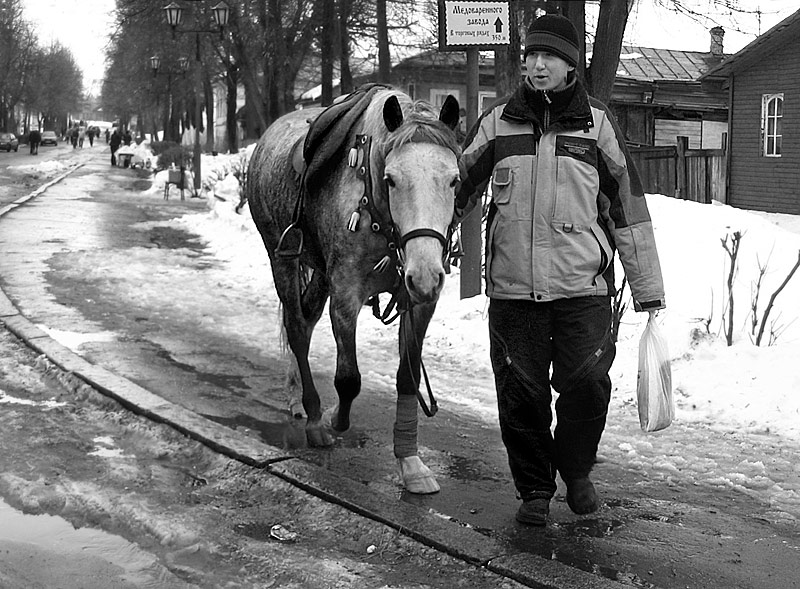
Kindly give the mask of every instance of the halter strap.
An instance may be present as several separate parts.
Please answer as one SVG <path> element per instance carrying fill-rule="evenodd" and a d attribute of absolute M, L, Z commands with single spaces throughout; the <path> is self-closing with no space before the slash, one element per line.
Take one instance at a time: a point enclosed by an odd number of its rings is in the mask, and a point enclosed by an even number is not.
<path fill-rule="evenodd" d="M 446 237 L 436 230 L 429 228 L 419 228 L 410 231 L 404 235 L 399 240 L 399 245 L 400 249 L 404 248 L 408 241 L 418 237 L 434 237 L 441 243 L 442 247 L 446 249 L 447 245 L 447 241 Z"/>

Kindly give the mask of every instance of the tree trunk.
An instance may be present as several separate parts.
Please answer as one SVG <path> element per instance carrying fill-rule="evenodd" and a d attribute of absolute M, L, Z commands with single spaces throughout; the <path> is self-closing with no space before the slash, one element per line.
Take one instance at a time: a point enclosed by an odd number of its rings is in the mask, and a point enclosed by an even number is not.
<path fill-rule="evenodd" d="M 271 72 L 269 77 L 271 84 L 268 95 L 269 105 L 269 124 L 290 110 L 294 108 L 293 101 L 287 103 L 285 95 L 285 88 L 288 82 L 288 51 L 283 33 L 281 3 L 276 0 L 270 0 L 269 13 L 269 26 L 266 32 L 272 39 L 269 44 L 273 51 L 270 67 Z"/>
<path fill-rule="evenodd" d="M 591 64 L 587 76 L 587 85 L 590 94 L 604 103 L 608 103 L 611 98 L 622 46 L 623 38 L 627 22 L 629 10 L 628 2 L 633 0 L 601 0 L 594 46 L 597 49 L 602 48 L 602 52 L 594 50 Z"/>
<path fill-rule="evenodd" d="M 265 101 L 260 88 L 255 78 L 253 69 L 248 69 L 242 79 L 245 89 L 246 104 L 245 113 L 245 129 L 246 137 L 252 139 L 258 139 L 267 127 L 267 112 L 265 108 Z"/>
<path fill-rule="evenodd" d="M 335 0 L 322 0 L 322 24 L 320 28 L 320 33 L 319 42 L 321 49 L 321 81 L 322 85 L 321 98 L 321 106 L 329 106 L 333 101 L 333 65 L 334 27 L 333 21 L 336 13 L 335 8 Z"/>
<path fill-rule="evenodd" d="M 521 78 L 520 49 L 524 41 L 524 24 L 520 24 L 520 9 L 524 2 L 517 0 L 511 2 L 509 8 L 509 45 L 502 49 L 495 50 L 494 60 L 497 65 L 495 71 L 495 91 L 498 98 L 511 94 L 518 87 Z"/>
<path fill-rule="evenodd" d="M 376 5 L 376 18 L 378 50 L 378 82 L 389 84 L 391 81 L 391 60 L 388 35 L 387 10 L 386 0 L 377 0 Z"/>
<path fill-rule="evenodd" d="M 229 62 L 225 78 L 226 84 L 226 145 L 229 153 L 235 153 L 238 151 L 237 104 L 237 92 L 238 72 L 235 66 Z"/>
<path fill-rule="evenodd" d="M 350 37 L 348 25 L 348 21 L 350 16 L 351 4 L 350 0 L 339 0 L 339 31 L 340 53 L 340 89 L 342 95 L 348 94 L 353 91 L 354 87 L 353 78 L 350 66 Z"/>
<path fill-rule="evenodd" d="M 213 88 L 210 80 L 207 75 L 203 81 L 203 91 L 205 102 L 206 121 L 205 122 L 206 133 L 205 150 L 208 153 L 212 153 L 215 149 L 216 138 L 215 137 L 215 118 L 213 92 Z"/>
<path fill-rule="evenodd" d="M 579 57 L 576 69 L 576 74 L 582 79 L 586 79 L 586 72 L 585 41 L 586 37 L 585 30 L 585 1 L 562 1 L 562 14 L 571 21 L 578 34 L 579 44 Z M 624 24 L 622 30 L 624 34 Z M 594 47 L 598 47 L 597 42 Z"/>

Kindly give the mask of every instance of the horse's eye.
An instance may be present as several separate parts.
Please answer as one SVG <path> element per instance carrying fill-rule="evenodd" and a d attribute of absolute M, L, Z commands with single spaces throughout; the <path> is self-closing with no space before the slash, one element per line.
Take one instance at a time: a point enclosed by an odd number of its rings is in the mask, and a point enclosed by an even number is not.
<path fill-rule="evenodd" d="M 461 180 L 459 176 L 455 176 L 457 177 L 454 177 L 450 184 L 451 188 L 453 188 L 457 187 Z"/>
<path fill-rule="evenodd" d="M 386 174 L 384 178 L 385 181 L 388 186 L 393 188 L 395 187 L 395 183 L 391 175 Z"/>

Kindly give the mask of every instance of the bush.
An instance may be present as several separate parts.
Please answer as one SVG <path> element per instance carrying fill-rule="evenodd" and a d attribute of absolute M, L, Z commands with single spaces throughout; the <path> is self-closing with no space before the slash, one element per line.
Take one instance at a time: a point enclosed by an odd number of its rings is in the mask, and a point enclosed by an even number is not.
<path fill-rule="evenodd" d="M 193 151 L 174 142 L 163 141 L 161 142 L 154 142 L 150 144 L 150 148 L 157 157 L 157 170 L 161 170 L 169 168 L 173 164 L 177 167 L 191 168 L 193 155 Z"/>

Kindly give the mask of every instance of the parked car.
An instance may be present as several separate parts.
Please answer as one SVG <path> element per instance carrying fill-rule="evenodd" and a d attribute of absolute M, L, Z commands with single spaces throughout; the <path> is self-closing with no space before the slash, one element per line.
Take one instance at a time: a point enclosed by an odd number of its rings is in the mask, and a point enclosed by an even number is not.
<path fill-rule="evenodd" d="M 12 133 L 4 132 L 0 134 L 0 150 L 4 150 L 8 152 L 13 151 L 18 151 L 19 143 L 18 138 Z"/>
<path fill-rule="evenodd" d="M 54 131 L 45 131 L 42 133 L 42 137 L 40 145 L 43 146 L 47 145 L 51 145 L 58 146 L 58 139 Z"/>

